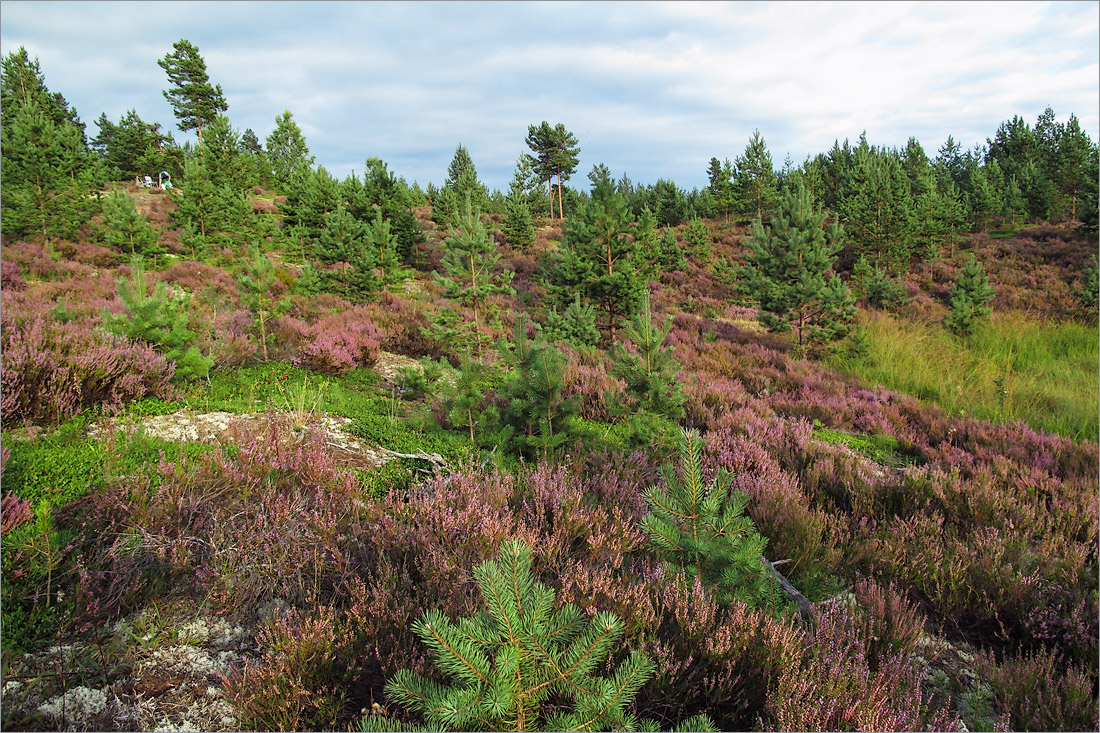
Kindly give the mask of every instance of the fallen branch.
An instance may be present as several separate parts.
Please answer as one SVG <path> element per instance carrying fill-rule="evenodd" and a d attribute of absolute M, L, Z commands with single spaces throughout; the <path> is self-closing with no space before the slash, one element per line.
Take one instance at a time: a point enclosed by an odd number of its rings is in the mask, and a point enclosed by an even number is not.
<path fill-rule="evenodd" d="M 784 593 L 799 606 L 799 613 L 804 623 L 811 628 L 814 626 L 814 616 L 810 602 L 777 570 L 774 564 L 761 555 L 760 560 L 767 570 L 774 575 Z"/>
<path fill-rule="evenodd" d="M 445 460 L 441 455 L 434 453 L 402 453 L 379 447 L 372 449 L 375 451 L 396 458 L 420 460 L 424 460 L 433 466 L 433 473 L 437 473 L 441 474 L 449 469 Z"/>

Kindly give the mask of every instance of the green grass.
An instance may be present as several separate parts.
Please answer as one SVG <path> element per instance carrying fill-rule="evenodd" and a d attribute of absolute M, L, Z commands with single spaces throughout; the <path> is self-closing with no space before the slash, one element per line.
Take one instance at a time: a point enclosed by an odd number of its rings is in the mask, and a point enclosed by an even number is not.
<path fill-rule="evenodd" d="M 816 419 L 813 435 L 816 439 L 835 445 L 843 445 L 879 464 L 899 468 L 914 464 L 919 459 L 911 453 L 906 451 L 893 436 L 883 434 L 867 435 L 854 435 L 823 427 Z"/>
<path fill-rule="evenodd" d="M 1070 322 L 1062 323 L 1035 320 L 1019 313 L 997 313 L 967 341 L 950 334 L 941 324 L 903 320 L 888 314 L 870 313 L 860 318 L 868 344 L 867 354 L 857 357 L 838 357 L 835 365 L 869 381 L 940 406 L 953 415 L 966 415 L 997 422 L 1020 420 L 1035 428 L 1073 438 L 1096 440 L 1100 429 L 1100 366 L 1100 337 L 1095 327 Z"/>

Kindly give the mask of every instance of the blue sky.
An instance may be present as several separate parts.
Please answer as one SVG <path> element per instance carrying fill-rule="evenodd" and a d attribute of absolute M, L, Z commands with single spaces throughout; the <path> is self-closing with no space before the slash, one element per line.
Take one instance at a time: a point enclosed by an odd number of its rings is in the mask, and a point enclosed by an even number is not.
<path fill-rule="evenodd" d="M 130 108 L 186 141 L 162 95 L 167 76 L 157 64 L 182 37 L 199 47 L 212 81 L 223 86 L 233 126 L 267 137 L 283 109 L 291 110 L 319 163 L 341 179 L 376 155 L 408 181 L 441 183 L 459 142 L 469 148 L 483 183 L 506 190 L 530 124 L 561 122 L 579 138 L 578 186 L 596 162 L 644 184 L 668 177 L 687 189 L 704 186 L 710 157 L 735 159 L 758 128 L 779 168 L 787 154 L 797 163 L 865 130 L 871 143 L 899 147 L 914 135 L 932 156 L 950 134 L 966 148 L 992 137 L 1000 123 L 1018 114 L 1031 123 L 1049 105 L 1062 123 L 1074 112 L 1093 141 L 1100 137 L 1100 2 L 856 3 L 401 2 L 0 2 L 0 53 L 6 55 L 22 46 L 38 58 L 50 91 L 63 93 L 95 136 L 101 112 L 116 122 Z"/>

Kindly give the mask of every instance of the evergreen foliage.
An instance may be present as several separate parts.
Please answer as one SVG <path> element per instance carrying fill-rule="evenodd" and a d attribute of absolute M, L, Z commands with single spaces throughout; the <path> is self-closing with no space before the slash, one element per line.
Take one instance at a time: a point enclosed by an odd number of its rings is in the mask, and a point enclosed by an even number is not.
<path fill-rule="evenodd" d="M 502 228 L 505 239 L 508 244 L 518 249 L 522 249 L 533 245 L 535 241 L 535 230 L 532 220 L 532 215 L 525 196 L 514 190 L 507 198 L 506 209 Z"/>
<path fill-rule="evenodd" d="M 392 232 L 391 222 L 383 218 L 382 209 L 377 209 L 371 223 L 364 228 L 364 240 L 366 245 L 371 251 L 371 258 L 378 273 L 379 284 L 383 290 L 388 286 L 403 283 L 409 276 L 409 271 L 401 266 L 401 261 L 398 251 L 398 243 L 397 236 Z"/>
<path fill-rule="evenodd" d="M 1095 319 L 1100 311 L 1100 261 L 1095 253 L 1086 266 L 1082 270 L 1079 283 L 1074 292 L 1075 297 L 1083 312 Z"/>
<path fill-rule="evenodd" d="M 448 175 L 437 199 L 433 201 L 431 217 L 436 223 L 448 227 L 456 226 L 462 202 L 466 201 L 480 212 L 489 206 L 489 194 L 487 189 L 479 180 L 475 165 L 467 149 L 460 143 L 448 168 Z"/>
<path fill-rule="evenodd" d="M 971 254 L 964 266 L 951 292 L 950 308 L 945 321 L 949 329 L 962 336 L 969 336 L 974 333 L 978 321 L 991 315 L 992 308 L 986 305 L 995 295 L 995 291 L 990 284 L 981 263 Z"/>
<path fill-rule="evenodd" d="M 146 122 L 131 108 L 114 125 L 103 113 L 96 123 L 100 130 L 91 144 L 92 149 L 98 154 L 109 174 L 115 180 L 125 180 L 136 176 L 149 175 L 155 178 L 160 170 L 170 169 L 177 174 L 182 162 L 181 151 L 173 145 L 171 137 L 159 133 L 159 124 Z"/>
<path fill-rule="evenodd" d="M 326 227 L 327 218 L 336 208 L 341 199 L 338 182 L 323 166 L 313 170 L 303 171 L 293 177 L 286 191 L 286 202 L 279 205 L 284 215 L 284 222 L 287 227 L 302 227 L 307 239 L 315 241 Z"/>
<path fill-rule="evenodd" d="M 431 652 L 437 666 L 452 680 L 444 685 L 404 669 L 386 684 L 387 696 L 396 703 L 421 715 L 428 726 L 457 730 L 547 730 L 566 731 L 605 730 L 633 731 L 640 724 L 627 710 L 638 690 L 654 675 L 654 662 L 636 650 L 612 668 L 608 677 L 598 676 L 615 654 L 623 632 L 623 622 L 612 613 L 601 612 L 590 618 L 572 604 L 557 605 L 554 591 L 539 582 L 532 571 L 532 549 L 518 541 L 503 542 L 498 559 L 485 562 L 473 571 L 481 596 L 483 610 L 474 616 L 453 622 L 437 610 L 427 611 L 412 628 Z M 684 725 L 713 730 L 713 722 L 705 716 L 698 716 Z M 371 718 L 366 718 L 364 730 L 373 728 Z"/>
<path fill-rule="evenodd" d="M 241 290 L 241 302 L 253 314 L 260 338 L 264 362 L 269 361 L 268 342 L 268 323 L 289 307 L 289 299 L 277 299 L 273 289 L 277 280 L 274 263 L 261 252 L 258 247 L 252 246 L 250 250 L 250 258 L 245 264 L 244 272 L 238 275 L 238 283 Z"/>
<path fill-rule="evenodd" d="M 636 408 L 675 420 L 682 418 L 684 413 L 682 388 L 677 379 L 680 369 L 679 363 L 675 360 L 673 347 L 664 345 L 674 320 L 668 315 L 663 324 L 657 327 L 653 322 L 648 291 L 644 295 L 641 308 L 635 316 L 624 328 L 630 348 L 619 342 L 614 343 L 611 373 L 624 381 L 626 385 L 626 395 L 632 404 L 626 406 L 631 412 Z"/>
<path fill-rule="evenodd" d="M 0 117 L 10 123 L 22 107 L 36 105 L 55 126 L 71 125 L 76 129 L 80 147 L 86 147 L 85 125 L 81 122 L 77 113 L 60 93 L 51 93 L 48 89 L 37 58 L 32 60 L 24 46 L 4 57 L 0 70 Z"/>
<path fill-rule="evenodd" d="M 743 273 L 747 287 L 757 295 L 760 322 L 773 332 L 797 331 L 800 351 L 810 344 L 819 344 L 842 338 L 848 333 L 855 312 L 854 301 L 847 287 L 834 272 L 830 274 L 840 248 L 843 231 L 835 221 L 827 232 L 824 228 L 827 212 L 815 210 L 811 196 L 801 184 L 798 189 L 784 193 L 770 227 L 765 228 L 758 220 L 754 224 L 752 236 L 747 242 L 750 250 Z"/>
<path fill-rule="evenodd" d="M 10 104 L 15 113 L 0 128 L 0 156 L 4 160 L 0 172 L 0 198 L 3 206 L 2 231 L 13 238 L 39 237 L 45 240 L 61 238 L 74 239 L 82 226 L 99 206 L 92 195 L 97 183 L 82 131 L 69 121 L 55 122 L 48 108 L 41 107 L 33 94 L 25 104 Z"/>
<path fill-rule="evenodd" d="M 167 74 L 171 89 L 163 91 L 165 99 L 171 104 L 181 131 L 196 130 L 201 144 L 203 134 L 203 126 L 212 122 L 220 113 L 227 111 L 227 105 L 220 85 L 210 85 L 205 62 L 199 53 L 199 49 L 184 38 L 173 44 L 173 51 L 157 62 Z"/>
<path fill-rule="evenodd" d="M 479 385 L 485 373 L 485 366 L 472 359 L 468 351 L 463 354 L 459 368 L 455 371 L 453 384 L 446 389 L 445 404 L 448 414 L 448 419 L 453 426 L 468 428 L 471 443 L 475 443 L 477 429 L 492 419 L 492 414 L 481 410 L 481 404 L 484 398 L 484 394 Z"/>
<path fill-rule="evenodd" d="M 555 306 L 546 314 L 546 320 L 540 332 L 547 341 L 567 343 L 577 346 L 594 346 L 600 341 L 600 334 L 596 324 L 595 308 L 582 302 L 578 292 L 572 302 L 560 315 Z"/>
<path fill-rule="evenodd" d="M 285 111 L 276 117 L 276 126 L 266 140 L 266 160 L 271 171 L 272 181 L 277 190 L 285 190 L 296 176 L 308 170 L 316 159 L 310 153 L 308 145 L 304 136 L 289 110 Z"/>
<path fill-rule="evenodd" d="M 704 220 L 697 218 L 692 218 L 685 234 L 685 241 L 689 253 L 700 260 L 705 261 L 710 255 L 711 233 L 709 228 Z"/>
<path fill-rule="evenodd" d="M 397 251 L 404 262 L 411 264 L 417 242 L 424 242 L 424 236 L 412 207 L 416 204 L 416 194 L 407 185 L 403 179 L 398 179 L 388 168 L 386 163 L 377 157 L 371 157 L 366 160 L 366 164 L 361 200 L 362 212 L 355 211 L 356 202 L 348 201 L 351 210 L 364 219 L 372 218 L 371 209 L 380 210 L 383 218 L 388 222 L 397 242 Z"/>
<path fill-rule="evenodd" d="M 716 157 L 711 157 L 708 168 L 708 188 L 713 198 L 716 209 L 723 215 L 728 223 L 735 206 L 733 182 L 734 172 L 733 164 L 728 158 L 720 163 Z"/>
<path fill-rule="evenodd" d="M 467 199 L 465 212 L 458 218 L 455 229 L 444 243 L 444 254 L 440 265 L 445 274 L 433 273 L 435 280 L 443 289 L 443 295 L 450 299 L 455 299 L 474 311 L 474 326 L 479 353 L 481 348 L 480 317 L 489 296 L 499 293 L 515 294 L 509 284 L 513 275 L 512 271 L 494 272 L 500 258 L 497 244 L 489 235 L 480 217 L 480 213 L 471 209 L 471 201 Z"/>
<path fill-rule="evenodd" d="M 741 491 L 732 491 L 732 474 L 720 468 L 709 484 L 704 484 L 701 460 L 703 442 L 698 432 L 684 430 L 681 437 L 679 471 L 671 465 L 664 465 L 660 470 L 662 485 L 650 487 L 643 495 L 652 512 L 643 519 L 642 528 L 649 535 L 651 544 L 664 559 L 682 570 L 689 584 L 698 578 L 706 587 L 714 589 L 719 602 L 728 603 L 736 599 L 753 607 L 761 607 L 774 596 L 772 581 L 761 561 L 767 540 L 758 533 L 751 519 L 744 514 L 749 497 Z"/>
<path fill-rule="evenodd" d="M 677 239 L 674 230 L 670 228 L 666 228 L 659 247 L 657 260 L 662 272 L 682 271 L 686 265 L 686 257 L 683 249 Z"/>
<path fill-rule="evenodd" d="M 735 160 L 736 173 L 733 184 L 732 194 L 736 209 L 743 217 L 763 219 L 768 216 L 775 206 L 778 194 L 778 180 L 774 170 L 770 153 L 758 130 L 755 130 L 748 143 L 744 153 Z"/>
<path fill-rule="evenodd" d="M 137 209 L 130 195 L 123 189 L 114 189 L 103 208 L 104 218 L 104 238 L 107 244 L 132 254 L 149 255 L 162 253 L 167 251 L 159 245 L 159 233 Z"/>
<path fill-rule="evenodd" d="M 143 257 L 138 255 L 131 258 L 131 278 L 118 278 L 118 296 L 128 314 L 116 317 L 105 314 L 105 321 L 118 332 L 130 338 L 143 340 L 164 352 L 167 360 L 176 364 L 174 378 L 185 380 L 206 379 L 214 362 L 214 356 L 204 356 L 195 344 L 198 335 L 190 329 L 187 316 L 189 295 L 169 296 L 165 282 L 158 282 L 150 293 L 146 279 Z"/>
<path fill-rule="evenodd" d="M 526 142 L 534 154 L 534 167 L 541 180 L 546 180 L 550 199 L 550 218 L 554 217 L 552 179 L 556 176 L 558 185 L 558 218 L 564 218 L 563 198 L 563 183 L 570 178 L 576 169 L 580 150 L 576 136 L 559 123 L 552 127 L 546 120 L 539 125 L 530 125 Z"/>
<path fill-rule="evenodd" d="M 602 318 L 601 331 L 611 338 L 620 320 L 640 306 L 644 283 L 639 273 L 640 257 L 638 242 L 632 235 L 631 216 L 624 199 L 608 184 L 597 185 L 589 202 L 574 214 L 567 223 L 562 249 L 558 257 L 549 262 L 545 274 L 551 294 L 556 304 L 564 306 L 578 293 L 597 308 Z"/>
<path fill-rule="evenodd" d="M 906 293 L 906 287 L 903 282 L 890 276 L 886 270 L 877 265 L 872 267 L 863 255 L 852 269 L 853 282 L 861 291 L 868 304 L 874 308 L 893 309 L 903 306 L 907 298 Z"/>
<path fill-rule="evenodd" d="M 552 450 L 563 444 L 568 437 L 571 419 L 576 411 L 575 398 L 565 398 L 564 374 L 566 366 L 566 358 L 560 351 L 544 342 L 533 342 L 528 338 L 526 315 L 522 313 L 516 323 L 514 343 L 499 340 L 497 347 L 504 361 L 511 369 L 512 377 L 501 391 L 506 403 L 503 417 L 506 429 L 518 430 L 517 441 L 521 449 L 539 449 L 544 457 Z"/>
<path fill-rule="evenodd" d="M 371 299 L 378 291 L 381 282 L 375 270 L 376 262 L 374 245 L 368 241 L 368 229 L 364 224 L 353 217 L 341 201 L 327 220 L 327 225 L 314 245 L 314 251 L 321 263 L 339 265 L 328 277 L 333 286 L 345 299 L 358 302 Z M 382 240 L 382 224 L 374 234 Z M 386 243 L 379 241 L 383 248 Z"/>
<path fill-rule="evenodd" d="M 845 230 L 856 252 L 868 257 L 874 264 L 896 270 L 907 270 L 915 245 L 914 215 L 909 182 L 898 155 L 891 152 L 870 148 L 863 139 L 854 156 L 854 164 L 846 181 L 838 212 L 845 225 Z"/>

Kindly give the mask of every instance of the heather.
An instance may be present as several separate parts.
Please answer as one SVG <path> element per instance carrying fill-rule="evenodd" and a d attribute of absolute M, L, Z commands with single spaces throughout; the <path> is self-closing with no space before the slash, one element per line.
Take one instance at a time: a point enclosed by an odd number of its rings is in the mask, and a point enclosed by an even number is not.
<path fill-rule="evenodd" d="M 1086 222 L 1041 219 L 1016 228 L 1009 211 L 967 222 L 936 214 L 923 230 L 845 235 L 843 226 L 871 212 L 861 193 L 842 201 L 813 183 L 769 179 L 759 135 L 741 160 L 762 165 L 760 178 L 724 182 L 718 161 L 712 189 L 690 196 L 666 180 L 654 187 L 619 185 L 597 167 L 591 193 L 514 186 L 506 201 L 484 190 L 462 145 L 443 188 L 419 193 L 372 157 L 363 176 L 338 181 L 303 158 L 255 168 L 225 118 L 206 123 L 206 161 L 185 160 L 181 193 L 114 182 L 102 188 L 115 210 L 91 213 L 83 231 L 4 231 L 2 258 L 2 589 L 5 728 L 301 730 L 452 729 L 1095 730 L 1098 668 L 1097 347 L 1094 294 L 1085 287 L 1095 236 Z M 776 285 L 797 268 L 768 237 L 819 245 L 818 264 L 793 295 Z M 887 175 L 889 152 L 861 144 L 852 164 Z M 288 111 L 276 142 L 296 140 Z M 576 142 L 547 124 L 530 134 Z"/>

